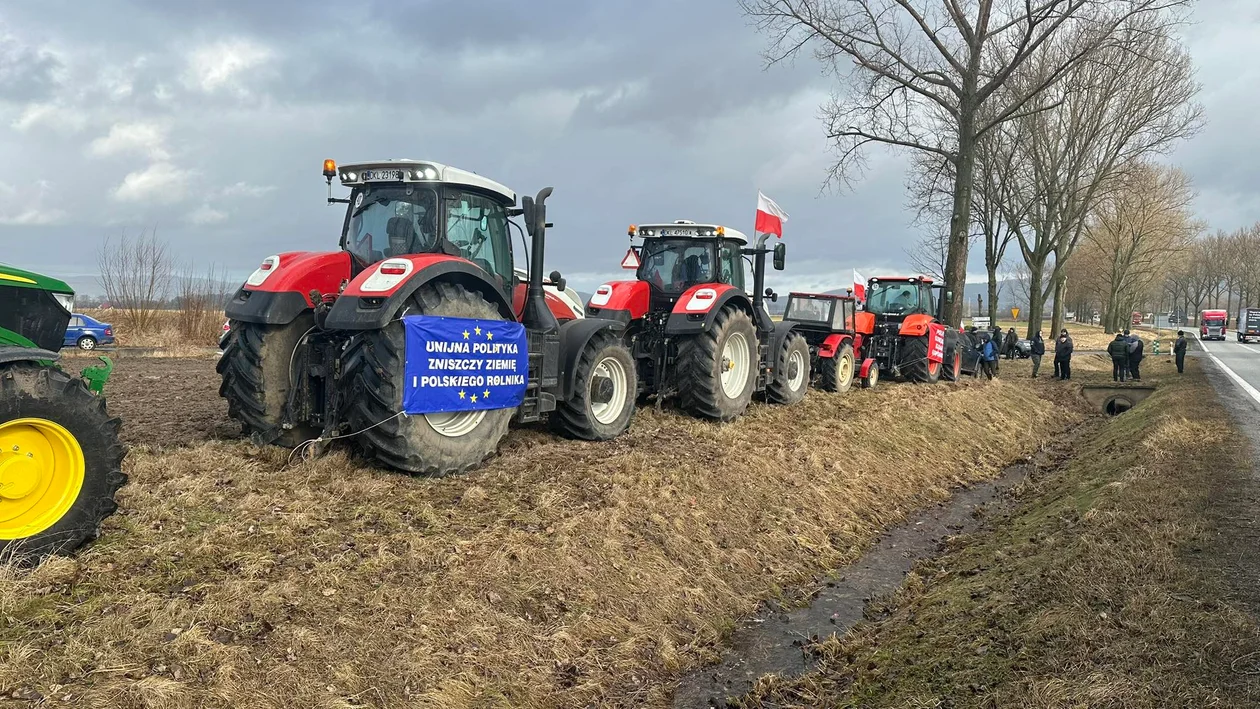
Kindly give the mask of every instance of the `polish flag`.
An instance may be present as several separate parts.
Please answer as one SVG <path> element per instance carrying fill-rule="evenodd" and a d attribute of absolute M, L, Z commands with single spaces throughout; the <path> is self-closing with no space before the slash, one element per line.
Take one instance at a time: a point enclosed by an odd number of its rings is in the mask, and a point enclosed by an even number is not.
<path fill-rule="evenodd" d="M 758 196 L 758 203 L 754 228 L 757 233 L 774 234 L 777 238 L 782 238 L 782 224 L 788 220 L 788 214 L 781 209 L 779 205 L 759 191 Z"/>
<path fill-rule="evenodd" d="M 865 303 L 866 297 L 866 279 L 861 276 L 862 275 L 855 270 L 854 269 L 853 274 L 854 283 L 853 284 L 853 292 L 856 300 L 860 303 Z"/>

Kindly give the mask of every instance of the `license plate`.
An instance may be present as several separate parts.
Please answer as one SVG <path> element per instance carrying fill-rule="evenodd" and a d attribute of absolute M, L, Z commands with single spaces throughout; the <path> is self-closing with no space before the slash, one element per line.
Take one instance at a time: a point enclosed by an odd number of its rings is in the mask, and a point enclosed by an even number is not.
<path fill-rule="evenodd" d="M 659 234 L 664 237 L 685 237 L 696 236 L 697 232 L 694 228 L 662 228 Z"/>
<path fill-rule="evenodd" d="M 398 169 L 374 169 L 372 170 L 364 170 L 362 176 L 363 181 L 402 181 L 402 170 Z"/>

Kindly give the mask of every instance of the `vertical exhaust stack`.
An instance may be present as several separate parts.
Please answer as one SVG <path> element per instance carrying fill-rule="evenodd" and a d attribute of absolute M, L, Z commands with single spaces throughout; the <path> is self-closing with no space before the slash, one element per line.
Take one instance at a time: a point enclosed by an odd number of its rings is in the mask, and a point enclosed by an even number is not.
<path fill-rule="evenodd" d="M 764 302 L 765 260 L 765 244 L 768 239 L 769 235 L 764 233 L 757 237 L 753 250 L 757 254 L 753 262 L 753 289 L 752 300 L 755 313 L 760 313 Z"/>
<path fill-rule="evenodd" d="M 536 198 L 524 197 L 522 203 L 524 220 L 531 239 L 531 246 L 529 276 L 525 301 L 521 321 L 528 329 L 544 332 L 558 332 L 559 324 L 546 302 L 542 283 L 545 251 L 545 234 L 547 226 L 545 202 L 553 190 L 552 186 L 541 189 Z"/>

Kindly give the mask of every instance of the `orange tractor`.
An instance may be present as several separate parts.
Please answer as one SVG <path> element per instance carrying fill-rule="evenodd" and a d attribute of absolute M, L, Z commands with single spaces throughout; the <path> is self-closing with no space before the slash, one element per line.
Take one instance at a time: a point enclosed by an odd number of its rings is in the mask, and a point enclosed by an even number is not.
<path fill-rule="evenodd" d="M 925 276 L 870 278 L 866 290 L 867 298 L 864 310 L 855 315 L 855 329 L 863 338 L 861 367 L 858 374 L 864 379 L 870 376 L 870 367 L 878 368 L 880 376 L 891 376 L 914 382 L 934 383 L 943 378 L 949 381 L 957 381 L 964 370 L 963 345 L 960 341 L 958 331 L 947 326 L 940 315 L 946 300 L 938 297 L 938 291 L 944 291 L 944 286 Z"/>

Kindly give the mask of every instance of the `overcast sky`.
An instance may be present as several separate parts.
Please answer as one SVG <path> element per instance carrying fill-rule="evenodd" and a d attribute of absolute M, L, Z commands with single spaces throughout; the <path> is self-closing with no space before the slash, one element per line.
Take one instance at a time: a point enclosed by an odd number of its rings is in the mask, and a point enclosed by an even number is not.
<path fill-rule="evenodd" d="M 731 0 L 579 0 L 450 2 L 253 0 L 244 2 L 6 0 L 0 11 L 0 259 L 83 283 L 94 274 L 95 254 L 105 236 L 155 227 L 183 261 L 221 264 L 242 279 L 264 256 L 284 250 L 335 250 L 340 228 L 340 207 L 327 207 L 320 165 L 325 156 L 344 162 L 394 157 L 436 160 L 487 175 L 526 195 L 553 185 L 548 263 L 585 291 L 619 273 L 627 223 L 686 218 L 751 230 L 758 188 L 792 215 L 785 231 L 790 263 L 778 287 L 827 288 L 845 285 L 855 267 L 867 274 L 908 270 L 904 250 L 920 237 L 906 204 L 904 157 L 875 153 L 865 180 L 849 193 L 822 190 L 829 156 L 817 113 L 832 87 L 810 60 L 765 70 L 760 53 L 764 45 Z M 1187 34 L 1202 85 L 1208 128 L 1169 158 L 1189 171 L 1199 191 L 1198 214 L 1215 228 L 1232 229 L 1260 220 L 1258 133 L 1260 62 L 1260 4 L 1251 0 L 1207 0 Z"/>

